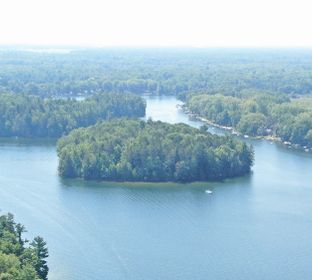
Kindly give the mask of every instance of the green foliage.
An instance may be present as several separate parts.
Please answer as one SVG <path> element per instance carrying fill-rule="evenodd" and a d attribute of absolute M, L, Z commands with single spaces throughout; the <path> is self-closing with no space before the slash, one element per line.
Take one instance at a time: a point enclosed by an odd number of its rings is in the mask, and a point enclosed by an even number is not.
<path fill-rule="evenodd" d="M 312 147 L 311 135 L 312 125 L 312 98 L 308 97 L 304 98 L 290 99 L 282 95 L 274 95 L 267 93 L 252 93 L 242 95 L 241 97 L 223 96 L 219 94 L 213 95 L 206 94 L 190 95 L 186 104 L 189 110 L 196 114 L 204 117 L 218 124 L 232 126 L 240 132 L 247 135 L 258 136 L 272 135 L 280 138 L 284 141 L 288 141 L 299 145 Z"/>
<path fill-rule="evenodd" d="M 199 130 L 184 124 L 168 124 L 160 122 L 132 120 L 113 120 L 108 122 L 100 122 L 93 126 L 74 130 L 69 135 L 62 138 L 58 142 L 57 150 L 59 158 L 59 174 L 64 177 L 77 177 L 88 179 L 132 181 L 180 181 L 185 182 L 190 181 L 217 180 L 242 175 L 248 173 L 253 162 L 253 151 L 249 146 L 242 142 L 226 137 L 222 137 L 210 134 L 203 129 Z"/>
<path fill-rule="evenodd" d="M 96 123 L 97 120 L 119 117 L 141 117 L 145 115 L 145 101 L 138 96 L 130 94 L 115 94 L 98 94 L 84 100 L 80 101 L 72 99 L 51 99 L 53 98 L 44 99 L 34 96 L 7 94 L 0 94 L 0 136 L 42 137 L 59 137 L 78 127 L 84 127 Z"/>
<path fill-rule="evenodd" d="M 312 147 L 312 129 L 310 129 L 307 134 L 306 133 L 305 139 L 310 147 L 311 145 Z"/>
<path fill-rule="evenodd" d="M 36 236 L 31 244 L 30 244 L 35 252 L 37 261 L 35 265 L 36 272 L 37 272 L 40 278 L 45 280 L 47 279 L 48 271 L 47 261 L 45 259 L 49 256 L 48 254 L 48 250 L 46 246 L 46 242 L 44 241 L 42 237 L 38 236 L 37 237 Z"/>
<path fill-rule="evenodd" d="M 118 92 L 147 93 L 156 95 L 163 94 L 177 95 L 183 98 L 190 92 L 208 92 L 239 96 L 243 90 L 269 91 L 279 93 L 304 95 L 312 92 L 312 56 L 310 50 L 259 50 L 247 49 L 243 50 L 191 49 L 114 49 L 104 49 L 74 50 L 67 54 L 40 53 L 21 51 L 0 51 L 0 92 L 8 92 L 34 94 L 42 96 L 70 96 L 91 94 L 103 92 Z"/>
<path fill-rule="evenodd" d="M 187 102 L 192 111 L 221 125 L 234 127 L 244 134 L 257 135 L 272 135 L 297 144 L 311 146 L 311 141 L 309 136 L 312 102 L 296 102 L 297 97 L 308 96 L 312 93 L 312 54 L 307 50 L 288 50 L 230 49 L 226 50 L 208 49 L 89 49 L 85 50 L 77 49 L 67 54 L 38 53 L 23 51 L 0 51 L 0 92 L 38 95 L 42 97 L 88 96 L 104 92 L 124 94 L 129 93 L 157 95 L 165 94 L 174 95 Z M 87 126 L 93 124 L 98 120 L 121 116 L 130 117 L 130 112 L 136 112 L 132 116 L 136 117 L 143 114 L 141 101 L 130 102 L 125 110 L 118 113 L 105 107 L 106 101 L 94 104 L 90 101 L 80 104 L 74 101 L 57 101 L 49 99 L 37 106 L 28 100 L 0 103 L 0 136 L 60 136 L 67 133 L 74 128 Z M 26 107 L 26 103 L 33 104 Z"/>
<path fill-rule="evenodd" d="M 233 126 L 237 124 L 241 117 L 241 102 L 239 98 L 230 96 L 223 96 L 219 94 L 217 95 L 207 95 L 201 94 L 203 95 L 195 95 L 188 99 L 187 105 L 190 110 L 195 113 L 204 112 L 204 116 L 210 120 L 221 125 L 229 126 Z"/>
<path fill-rule="evenodd" d="M 266 133 L 266 122 L 267 124 L 266 118 L 263 114 L 259 113 L 249 113 L 242 116 L 237 126 L 237 129 L 243 133 L 249 135 L 255 136 L 260 135 L 265 135 Z"/>
<path fill-rule="evenodd" d="M 21 224 L 17 224 L 14 222 L 13 215 L 9 214 L 0 216 L 0 280 L 37 280 L 41 279 L 46 280 L 47 278 L 48 268 L 45 260 L 48 256 L 48 252 L 46 246 L 46 244 L 41 237 L 35 238 L 33 242 L 27 247 L 24 245 L 28 242 L 22 238 L 22 233 L 25 232 L 25 228 Z"/>

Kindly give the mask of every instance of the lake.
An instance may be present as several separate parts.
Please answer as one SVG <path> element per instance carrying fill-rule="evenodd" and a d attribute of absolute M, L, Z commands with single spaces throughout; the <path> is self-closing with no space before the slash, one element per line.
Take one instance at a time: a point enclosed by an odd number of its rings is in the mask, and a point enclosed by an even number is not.
<path fill-rule="evenodd" d="M 48 260 L 50 269 L 49 279 L 84 280 L 88 279 L 131 280 L 189 279 L 246 280 L 280 279 L 311 280 L 312 271 L 312 155 L 292 150 L 278 144 L 263 140 L 255 141 L 247 140 L 254 145 L 256 162 L 251 175 L 218 183 L 170 184 L 135 184 L 84 182 L 80 180 L 61 180 L 57 174 L 57 158 L 54 142 L 12 140 L 0 139 L 0 208 L 2 213 L 13 212 L 17 220 L 28 228 L 27 238 L 40 234 L 48 243 L 50 256 Z M 202 124 L 197 121 L 192 121 L 175 106 L 180 102 L 173 97 L 147 98 L 147 117 L 173 123 L 184 122 L 197 127 Z M 223 133 L 218 130 L 210 128 L 213 133 Z"/>

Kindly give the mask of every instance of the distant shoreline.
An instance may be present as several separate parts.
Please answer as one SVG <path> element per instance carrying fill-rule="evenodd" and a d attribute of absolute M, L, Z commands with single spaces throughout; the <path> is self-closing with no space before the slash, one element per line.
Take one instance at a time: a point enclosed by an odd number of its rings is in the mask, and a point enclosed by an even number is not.
<path fill-rule="evenodd" d="M 312 152 L 312 148 L 308 148 L 307 146 L 304 146 L 286 141 L 282 141 L 282 139 L 278 137 L 272 135 L 262 136 L 254 136 L 244 135 L 236 130 L 235 129 L 234 127 L 220 125 L 212 121 L 201 116 L 190 111 L 185 104 L 181 105 L 177 106 L 182 109 L 184 113 L 188 115 L 190 117 L 203 122 L 213 127 L 214 127 L 227 131 L 232 133 L 230 134 L 237 136 L 241 138 L 247 138 L 259 140 L 263 139 L 264 140 L 276 142 L 281 144 L 287 147 L 301 150 L 305 152 Z"/>

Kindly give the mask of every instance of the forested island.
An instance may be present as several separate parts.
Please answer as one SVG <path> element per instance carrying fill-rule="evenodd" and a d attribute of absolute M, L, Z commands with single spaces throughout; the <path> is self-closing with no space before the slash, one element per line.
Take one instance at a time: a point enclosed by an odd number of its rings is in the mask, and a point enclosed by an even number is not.
<path fill-rule="evenodd" d="M 217 124 L 235 128 L 238 132 L 252 136 L 272 136 L 286 142 L 308 147 L 312 147 L 312 98 L 300 98 L 292 99 L 287 96 L 264 93 L 245 92 L 237 96 L 225 96 L 218 94 L 195 94 L 191 95 L 187 98 L 186 107 L 191 113 L 205 118 Z"/>
<path fill-rule="evenodd" d="M 138 120 L 127 120 L 123 119 L 106 122 L 100 122 L 93 126 L 77 129 L 58 141 L 57 150 L 59 158 L 59 172 L 62 177 L 69 178 L 80 178 L 97 180 L 126 181 L 174 181 L 183 182 L 196 181 L 219 180 L 231 177 L 243 175 L 249 172 L 253 162 L 253 151 L 251 147 L 242 141 L 238 141 L 230 137 L 223 137 L 210 134 L 203 129 L 199 130 L 184 124 L 169 124 L 158 121 L 149 120 L 146 122 Z"/>
<path fill-rule="evenodd" d="M 69 99 L 42 98 L 37 96 L 16 94 L 0 94 L 0 136 L 5 137 L 11 136 L 28 137 L 59 137 L 78 127 L 85 127 L 94 124 L 99 120 L 102 120 L 121 117 L 130 117 L 128 118 L 143 117 L 145 114 L 145 109 L 146 105 L 143 99 L 133 94 L 106 93 L 104 94 L 96 94 L 83 100 Z"/>
<path fill-rule="evenodd" d="M 46 259 L 48 256 L 48 252 L 45 241 L 41 237 L 37 237 L 27 245 L 28 241 L 22 236 L 25 231 L 25 227 L 19 223 L 16 223 L 12 214 L 0 215 L 0 280 L 47 280 L 48 270 Z"/>

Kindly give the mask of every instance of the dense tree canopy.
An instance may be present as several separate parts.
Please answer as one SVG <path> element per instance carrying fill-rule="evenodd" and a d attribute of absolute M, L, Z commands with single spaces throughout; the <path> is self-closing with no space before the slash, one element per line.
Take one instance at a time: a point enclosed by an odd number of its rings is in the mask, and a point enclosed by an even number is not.
<path fill-rule="evenodd" d="M 42 137 L 58 137 L 78 127 L 84 127 L 93 124 L 102 119 L 108 119 L 116 117 L 141 117 L 145 115 L 145 109 L 146 105 L 144 100 L 138 96 L 130 94 L 111 94 L 97 94 L 80 101 L 73 99 L 60 99 L 50 98 L 44 99 L 39 97 L 26 95 L 0 94 L 0 136 Z"/>
<path fill-rule="evenodd" d="M 25 229 L 23 225 L 14 222 L 13 215 L 9 214 L 0 216 L 0 279 L 7 280 L 37 280 L 41 279 L 46 280 L 48 273 L 48 267 L 45 259 L 48 257 L 48 252 L 45 241 L 40 237 L 36 237 L 27 247 L 26 245 L 28 241 L 24 239 L 22 235 L 25 231 Z"/>
<path fill-rule="evenodd" d="M 304 98 L 290 99 L 282 95 L 274 95 L 266 93 L 250 93 L 240 96 L 242 97 L 223 96 L 219 94 L 214 95 L 208 94 L 190 95 L 187 101 L 186 105 L 190 111 L 206 118 L 220 125 L 232 126 L 242 133 L 254 136 L 259 136 L 272 135 L 280 138 L 285 141 L 304 146 L 312 146 L 312 98 Z"/>
<path fill-rule="evenodd" d="M 57 148 L 59 159 L 59 174 L 64 177 L 77 177 L 88 179 L 132 181 L 179 181 L 183 182 L 200 180 L 217 180 L 242 175 L 248 173 L 253 162 L 253 150 L 246 144 L 228 137 L 222 137 L 210 134 L 203 129 L 199 130 L 184 124 L 168 124 L 160 122 L 132 120 L 114 120 L 107 122 L 100 122 L 91 127 L 77 129 L 59 140 Z"/>
<path fill-rule="evenodd" d="M 43 97 L 75 96 L 79 95 L 88 96 L 104 92 L 117 94 L 132 93 L 140 94 L 145 93 L 157 95 L 166 94 L 177 95 L 180 99 L 184 100 L 192 111 L 219 124 L 234 127 L 242 133 L 250 135 L 272 135 L 293 143 L 311 146 L 311 109 L 304 105 L 304 101 L 311 105 L 312 83 L 312 55 L 309 50 L 273 49 L 193 49 L 189 48 L 137 49 L 110 48 L 102 49 L 84 49 L 74 48 L 65 53 L 49 53 L 44 50 L 26 51 L 8 49 L 0 51 L 0 92 L 37 95 Z M 29 135 L 58 136 L 68 132 L 73 128 L 95 124 L 95 118 L 100 119 L 102 105 L 98 106 L 94 112 L 89 105 L 91 101 L 81 104 L 75 101 L 67 102 L 68 107 L 74 108 L 78 113 L 74 114 L 60 101 L 45 100 L 44 112 L 23 106 L 22 112 L 16 111 L 6 104 L 2 106 L 0 113 L 5 116 L 0 120 L 0 135 L 10 135 L 25 136 Z M 51 116 L 47 117 L 46 112 L 55 111 Z M 141 104 L 134 111 L 140 111 Z M 123 116 L 129 116 L 127 111 Z M 109 118 L 111 113 L 103 118 Z"/>
<path fill-rule="evenodd" d="M 123 92 L 161 94 L 184 95 L 190 92 L 210 92 L 224 94 L 239 95 L 242 90 L 255 90 L 298 95 L 312 93 L 312 56 L 310 50 L 300 50 L 220 49 L 126 49 L 116 48 L 114 49 L 74 49 L 68 53 L 50 53 L 22 51 L 0 51 L 0 92 L 8 92 L 34 94 L 45 96 L 88 94 L 92 94 L 96 92 Z"/>
<path fill-rule="evenodd" d="M 44 96 L 71 96 L 82 95 L 86 96 L 101 92 L 126 93 L 173 94 L 187 101 L 193 111 L 219 124 L 233 126 L 244 134 L 261 135 L 271 134 L 284 140 L 303 145 L 311 145 L 310 110 L 297 102 L 290 102 L 295 98 L 312 95 L 312 56 L 309 50 L 303 50 L 218 49 L 168 49 L 124 49 L 120 48 L 110 49 L 75 49 L 63 53 L 47 53 L 44 49 L 36 52 L 7 49 L 0 51 L 0 92 L 6 92 Z M 47 120 L 43 120 L 41 114 L 27 117 L 17 112 L 17 118 L 2 119 L 1 135 L 23 135 L 58 136 L 76 127 L 89 125 L 96 121 L 84 123 L 81 117 L 72 116 L 64 117 L 65 109 L 52 108 L 57 113 Z M 81 116 L 89 121 L 96 113 L 84 108 Z M 80 114 L 82 105 L 75 103 L 72 107 Z M 35 127 L 41 127 L 38 131 L 25 125 L 33 122 Z M 15 115 L 14 109 L 9 112 L 5 109 L 4 114 Z M 49 129 L 42 128 L 49 125 Z"/>

